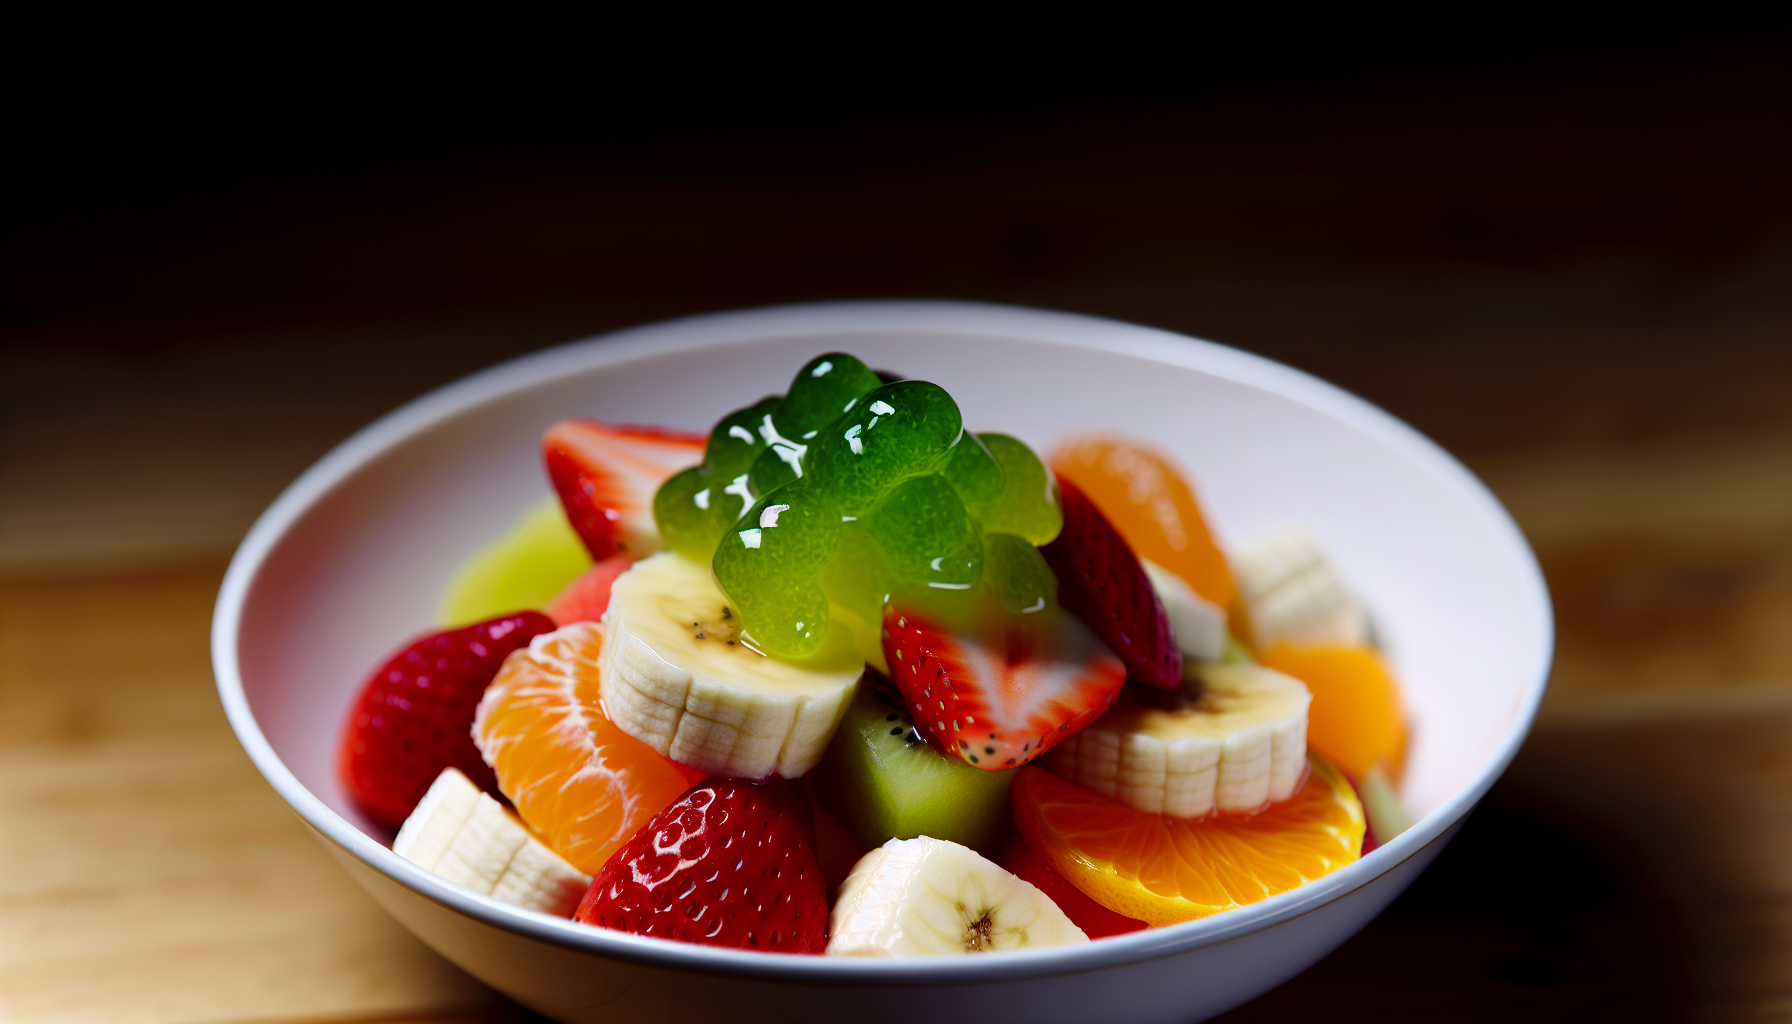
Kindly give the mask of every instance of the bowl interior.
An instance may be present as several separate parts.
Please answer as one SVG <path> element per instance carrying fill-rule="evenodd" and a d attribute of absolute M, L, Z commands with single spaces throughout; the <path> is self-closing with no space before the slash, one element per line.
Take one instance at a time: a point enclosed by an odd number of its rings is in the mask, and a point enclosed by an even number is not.
<path fill-rule="evenodd" d="M 834 348 L 855 353 L 872 365 L 940 383 L 958 399 L 968 428 L 1008 432 L 1043 450 L 1067 432 L 1100 429 L 1148 439 L 1186 467 L 1222 544 L 1297 523 L 1314 531 L 1372 610 L 1376 629 L 1402 681 L 1414 735 L 1401 797 L 1416 819 L 1442 806 L 1506 756 L 1538 701 L 1550 640 L 1547 602 L 1529 550 L 1498 504 L 1455 461 L 1385 414 L 1293 371 L 1205 343 L 1176 339 L 1150 351 L 1127 345 L 1074 344 L 1011 333 L 869 329 L 740 333 L 741 340 L 682 341 L 665 331 L 660 343 L 616 347 L 600 341 L 559 350 L 559 371 L 435 395 L 404 424 L 384 423 L 348 446 L 297 502 L 246 586 L 234 646 L 248 708 L 279 759 L 313 795 L 357 827 L 379 836 L 346 799 L 333 772 L 333 754 L 346 706 L 371 666 L 431 623 L 439 595 L 457 563 L 548 490 L 536 448 L 545 426 L 568 415 L 705 430 L 720 414 L 782 389 L 803 360 Z"/>

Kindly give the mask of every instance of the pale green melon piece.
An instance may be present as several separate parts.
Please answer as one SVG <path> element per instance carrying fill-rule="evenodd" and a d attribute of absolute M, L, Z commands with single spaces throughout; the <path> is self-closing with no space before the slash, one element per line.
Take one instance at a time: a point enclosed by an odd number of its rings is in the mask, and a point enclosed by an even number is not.
<path fill-rule="evenodd" d="M 456 570 L 440 604 L 438 617 L 445 627 L 459 627 L 515 611 L 543 609 L 567 584 L 593 565 L 591 557 L 569 523 L 558 498 L 550 495 L 530 507 L 499 537 L 473 554 Z"/>

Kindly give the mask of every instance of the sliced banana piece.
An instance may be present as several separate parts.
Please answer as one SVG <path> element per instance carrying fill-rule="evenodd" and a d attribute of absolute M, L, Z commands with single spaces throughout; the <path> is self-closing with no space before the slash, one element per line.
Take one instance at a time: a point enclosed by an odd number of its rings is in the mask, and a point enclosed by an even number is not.
<path fill-rule="evenodd" d="M 740 621 L 713 580 L 710 569 L 668 551 L 642 560 L 616 579 L 604 621 L 607 635 L 600 659 L 600 688 L 606 715 L 617 726 L 669 758 L 709 774 L 758 779 L 776 773 L 786 778 L 797 778 L 818 764 L 864 670 L 848 630 L 832 629 L 822 655 L 801 665 L 770 658 L 754 650 L 741 638 Z"/>
<path fill-rule="evenodd" d="M 394 852 L 439 876 L 481 894 L 526 909 L 570 918 L 592 880 L 532 836 L 516 817 L 457 770 L 449 767 L 442 772 L 401 828 L 393 844 Z"/>
<path fill-rule="evenodd" d="M 1155 591 L 1165 607 L 1178 649 L 1188 658 L 1197 661 L 1219 661 L 1226 647 L 1227 617 L 1224 609 L 1198 594 L 1182 577 L 1147 559 L 1140 558 L 1141 563 Z"/>
<path fill-rule="evenodd" d="M 895 958 L 996 952 L 1089 942 L 1088 937 L 1042 891 L 962 845 L 927 837 L 905 840 L 893 839 L 862 857 L 842 884 L 830 920 L 829 955 Z"/>
<path fill-rule="evenodd" d="M 1343 646 L 1367 644 L 1369 634 L 1367 616 L 1361 603 L 1351 595 L 1315 540 L 1304 531 L 1290 530 L 1261 538 L 1236 548 L 1229 557 L 1245 610 L 1253 646 L 1261 652 L 1280 642 L 1308 645 Z"/>
<path fill-rule="evenodd" d="M 1129 687 L 1097 722 L 1048 751 L 1044 764 L 1057 775 L 1139 810 L 1179 817 L 1198 817 L 1213 811 L 1249 812 L 1292 795 L 1305 766 L 1307 718 L 1311 697 L 1304 684 L 1289 676 L 1254 664 L 1190 664 L 1186 669 L 1182 705 L 1171 709 L 1143 705 Z"/>

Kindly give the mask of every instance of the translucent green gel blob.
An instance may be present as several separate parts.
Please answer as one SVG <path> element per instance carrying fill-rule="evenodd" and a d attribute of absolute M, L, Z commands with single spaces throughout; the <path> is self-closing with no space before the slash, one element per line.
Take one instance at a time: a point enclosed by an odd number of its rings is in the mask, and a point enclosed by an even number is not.
<path fill-rule="evenodd" d="M 594 563 L 568 522 L 558 498 L 550 495 L 531 506 L 499 537 L 473 554 L 456 570 L 439 606 L 438 619 L 446 627 L 459 627 L 515 611 L 544 608 L 565 586 Z"/>
<path fill-rule="evenodd" d="M 855 357 L 841 353 L 829 353 L 808 361 L 793 378 L 789 393 L 770 418 L 758 427 L 769 445 L 753 462 L 749 478 L 756 497 L 765 495 L 804 476 L 809 453 L 821 432 L 842 416 L 854 402 L 880 386 L 879 378 Z"/>
<path fill-rule="evenodd" d="M 741 614 L 746 637 L 761 651 L 780 658 L 801 659 L 818 652 L 827 636 L 830 619 L 829 601 L 818 578 L 836 550 L 841 523 L 839 512 L 813 487 L 800 481 L 763 497 L 719 541 L 712 563 L 719 585 Z"/>
<path fill-rule="evenodd" d="M 967 433 L 955 448 L 944 472 L 946 478 L 967 507 L 985 507 L 999 500 L 1005 485 L 1005 474 L 984 442 L 975 435 Z"/>
<path fill-rule="evenodd" d="M 773 415 L 784 401 L 781 396 L 769 396 L 756 403 L 729 414 L 712 428 L 706 448 L 704 464 L 710 467 L 716 476 L 729 480 L 747 471 L 755 459 L 768 445 L 764 429 L 767 418 Z M 735 509 L 736 520 L 745 512 Z"/>
<path fill-rule="evenodd" d="M 830 599 L 866 623 L 881 623 L 883 606 L 895 585 L 866 523 L 861 520 L 841 523 L 837 549 L 820 576 L 823 589 Z"/>
<path fill-rule="evenodd" d="M 896 581 L 943 589 L 970 589 L 982 575 L 983 549 L 981 536 L 952 486 L 939 473 L 909 479 L 888 491 L 867 520 L 883 561 Z"/>
<path fill-rule="evenodd" d="M 806 449 L 776 443 L 763 452 L 754 460 L 749 473 L 750 488 L 755 497 L 761 497 L 799 479 L 799 472 Z"/>
<path fill-rule="evenodd" d="M 924 381 L 903 381 L 881 386 L 853 403 L 842 416 L 820 432 L 810 448 L 806 463 L 813 481 L 830 495 L 844 515 L 866 515 L 884 494 L 907 478 L 935 473 L 944 468 L 962 434 L 962 419 L 957 405 L 941 387 Z"/>
<path fill-rule="evenodd" d="M 779 433 L 797 443 L 806 445 L 815 439 L 806 435 L 827 426 L 845 413 L 849 404 L 881 386 L 881 380 L 857 358 L 843 353 L 827 353 L 808 362 L 795 375 L 786 398 L 774 416 L 774 423 Z"/>
<path fill-rule="evenodd" d="M 697 562 L 709 561 L 721 536 L 743 516 L 757 496 L 750 487 L 748 475 L 753 461 L 769 447 L 764 437 L 772 416 L 784 399 L 771 395 L 757 403 L 731 413 L 713 427 L 707 443 L 704 462 L 669 478 L 655 494 L 653 510 L 658 528 L 671 549 Z"/>
<path fill-rule="evenodd" d="M 1007 611 L 1022 614 L 1055 613 L 1057 606 L 1057 578 L 1037 548 L 1022 538 L 1002 533 L 986 533 L 983 537 L 985 565 L 983 579 L 1002 607 Z"/>
<path fill-rule="evenodd" d="M 816 656 L 837 624 L 874 664 L 882 660 L 878 638 L 884 607 L 893 597 L 957 623 L 993 616 L 1012 618 L 1024 630 L 1056 615 L 1056 580 L 1034 546 L 1052 540 L 1062 527 L 1054 479 L 1025 444 L 1004 435 L 967 436 L 956 402 L 936 384 L 907 380 L 880 385 L 878 376 L 849 354 L 829 353 L 804 364 L 784 398 L 774 396 L 724 417 L 712 431 L 704 465 L 672 477 L 655 497 L 655 516 L 674 551 L 710 564 L 754 645 L 769 655 L 797 661 Z"/>
<path fill-rule="evenodd" d="M 697 466 L 682 471 L 669 478 L 655 493 L 653 511 L 657 526 L 668 547 L 683 556 L 699 562 L 707 561 L 728 524 L 721 522 L 714 505 L 727 497 L 720 494 L 705 466 Z"/>
<path fill-rule="evenodd" d="M 1058 500 L 1055 480 L 1037 456 L 1022 442 L 1006 435 L 990 433 L 978 436 L 1002 469 L 1003 485 L 999 495 L 990 500 L 966 501 L 967 509 L 987 532 L 1006 533 L 1020 537 L 1037 547 L 1054 540 L 1062 528 L 1062 509 Z"/>

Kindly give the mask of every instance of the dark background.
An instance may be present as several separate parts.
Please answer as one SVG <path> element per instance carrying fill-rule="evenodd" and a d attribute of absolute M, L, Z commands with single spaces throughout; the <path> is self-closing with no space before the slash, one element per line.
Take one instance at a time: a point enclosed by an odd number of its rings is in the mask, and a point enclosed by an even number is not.
<path fill-rule="evenodd" d="M 761 27 L 738 46 L 671 47 L 662 28 L 632 51 L 630 33 L 568 30 L 534 53 L 525 27 L 496 28 L 487 47 L 408 40 L 312 51 L 321 29 L 225 60 L 196 40 L 170 51 L 132 48 L 127 25 L 90 52 L 14 52 L 0 347 L 34 367 L 49 348 L 150 374 L 197 353 L 230 348 L 241 383 L 269 371 L 270 401 L 332 391 L 341 434 L 407 395 L 504 356 L 626 324 L 702 310 L 830 297 L 911 296 L 968 298 L 1079 310 L 1186 331 L 1291 361 L 1387 405 L 1461 454 L 1568 435 L 1593 442 L 1638 428 L 1723 427 L 1768 415 L 1781 381 L 1789 243 L 1787 35 L 1781 23 L 1715 19 L 1627 27 L 1491 23 L 1419 40 L 1369 25 L 1308 26 L 1302 33 L 1099 26 L 1086 53 L 1072 32 L 1013 40 L 990 32 L 945 53 L 894 43 L 829 62 Z M 1523 417 L 1501 388 L 1547 369 L 1556 382 L 1528 393 Z M 1705 373 L 1757 381 L 1756 393 L 1709 395 Z M 1443 359 L 1466 389 L 1433 387 Z M 1675 353 L 1702 347 L 1692 375 Z M 1119 43 L 1151 39 L 1136 56 Z"/>
<path fill-rule="evenodd" d="M 1792 105 L 1784 21 L 1711 19 L 1638 25 L 1482 24 L 1411 39 L 1408 25 L 1096 26 L 1014 37 L 987 23 L 952 32 L 854 25 L 842 58 L 768 25 L 714 26 L 694 41 L 664 27 L 457 25 L 453 42 L 381 26 L 260 25 L 253 46 L 217 48 L 202 27 L 110 25 L 102 39 L 63 25 L 42 48 L 15 37 L 10 63 L 0 358 L 0 572 L 18 578 L 164 565 L 226 553 L 259 508 L 328 446 L 406 398 L 498 359 L 616 327 L 705 310 L 829 297 L 971 298 L 1089 312 L 1204 336 L 1295 364 L 1357 391 L 1431 434 L 1496 484 L 1525 461 L 1745 446 L 1792 429 Z M 1689 861 L 1662 854 L 1641 819 L 1592 811 L 1653 740 L 1647 723 L 1600 736 L 1545 730 L 1435 868 L 1367 932 L 1294 983 L 1237 1012 L 1240 1018 L 1740 1019 L 1788 994 L 1783 971 L 1752 989 L 1709 965 L 1724 953 L 1684 884 Z M 1737 573 L 1783 594 L 1788 548 L 1779 534 L 1765 549 L 1702 554 L 1688 585 L 1627 584 L 1648 607 L 1612 604 L 1610 543 L 1538 540 L 1562 619 L 1564 660 L 1552 696 L 1612 691 L 1638 634 L 1702 637 Z M 1596 747 L 1607 774 L 1564 789 Z"/>

